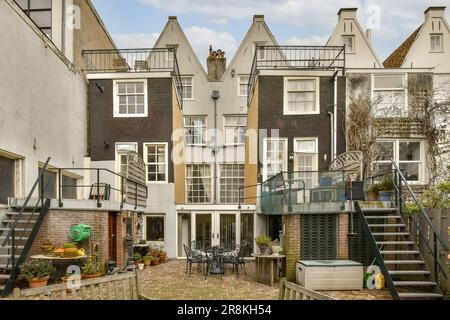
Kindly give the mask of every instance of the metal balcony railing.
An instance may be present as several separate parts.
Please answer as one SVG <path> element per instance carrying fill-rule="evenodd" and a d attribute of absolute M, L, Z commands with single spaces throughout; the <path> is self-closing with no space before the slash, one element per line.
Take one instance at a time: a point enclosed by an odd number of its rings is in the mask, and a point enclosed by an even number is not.
<path fill-rule="evenodd" d="M 129 73 L 156 72 L 171 72 L 173 78 L 176 86 L 178 98 L 182 107 L 182 90 L 183 90 L 180 70 L 177 59 L 176 50 L 172 48 L 156 48 L 146 49 L 112 49 L 90 50 L 84 50 L 82 53 L 84 61 L 83 71 L 87 73 L 109 73 L 122 72 Z"/>
<path fill-rule="evenodd" d="M 254 93 L 254 86 L 257 76 L 261 70 L 336 70 L 344 71 L 346 59 L 345 50 L 345 46 L 257 46 L 255 52 L 251 73 L 250 74 L 248 88 L 249 88 L 248 101 L 249 106 Z"/>

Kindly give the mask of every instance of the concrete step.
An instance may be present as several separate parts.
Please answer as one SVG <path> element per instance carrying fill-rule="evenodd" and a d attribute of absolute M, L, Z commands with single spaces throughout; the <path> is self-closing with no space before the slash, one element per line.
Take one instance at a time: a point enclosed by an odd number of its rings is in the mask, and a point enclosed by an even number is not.
<path fill-rule="evenodd" d="M 437 284 L 436 282 L 428 281 L 394 281 L 394 286 L 404 287 L 406 286 L 410 287 L 409 286 L 413 287 L 416 286 L 437 286 Z"/>
<path fill-rule="evenodd" d="M 400 250 L 398 251 L 381 251 L 381 254 L 386 255 L 416 255 L 420 254 L 420 251 L 416 251 L 410 250 L 411 251 L 405 250 Z"/>
<path fill-rule="evenodd" d="M 424 270 L 393 270 L 388 272 L 390 273 L 388 274 L 395 275 L 428 275 L 432 274 L 428 271 Z"/>
<path fill-rule="evenodd" d="M 442 294 L 432 293 L 399 293 L 399 297 L 402 299 L 442 299 L 443 297 L 443 295 Z"/>
<path fill-rule="evenodd" d="M 416 264 L 421 265 L 425 264 L 425 262 L 421 260 L 387 260 L 383 262 L 387 265 L 407 265 Z"/>

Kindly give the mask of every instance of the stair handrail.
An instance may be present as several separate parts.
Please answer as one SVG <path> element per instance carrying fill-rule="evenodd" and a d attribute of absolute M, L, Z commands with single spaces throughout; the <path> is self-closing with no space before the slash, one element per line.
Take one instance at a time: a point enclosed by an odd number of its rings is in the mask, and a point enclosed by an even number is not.
<path fill-rule="evenodd" d="M 42 178 L 46 170 L 51 159 L 50 156 L 45 163 L 42 168 L 42 170 L 38 175 L 38 177 L 35 182 L 31 190 L 26 199 L 17 216 L 15 221 L 11 227 L 3 243 L 3 246 L 6 246 L 13 232 L 16 228 L 18 224 L 18 223 L 21 219 L 23 214 L 26 209 L 28 204 L 32 197 L 38 185 L 41 185 L 41 189 L 39 193 L 39 202 L 38 200 L 36 207 L 39 203 L 40 202 L 42 206 L 44 203 L 44 194 L 43 196 L 44 191 L 42 187 Z"/>
<path fill-rule="evenodd" d="M 391 161 L 395 170 L 402 181 L 399 182 L 401 187 L 402 182 L 403 182 L 413 199 L 415 203 L 419 209 L 420 214 L 424 217 L 428 225 L 431 229 L 433 233 L 437 240 L 438 240 L 445 251 L 449 251 L 449 248 L 447 244 L 442 238 L 431 221 L 428 215 L 429 214 L 426 214 L 424 209 L 414 192 L 412 190 L 405 177 L 393 159 L 391 159 Z"/>

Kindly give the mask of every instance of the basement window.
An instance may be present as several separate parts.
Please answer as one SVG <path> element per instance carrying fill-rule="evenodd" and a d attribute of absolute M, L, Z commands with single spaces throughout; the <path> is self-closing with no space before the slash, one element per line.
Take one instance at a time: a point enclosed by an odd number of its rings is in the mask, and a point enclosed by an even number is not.
<path fill-rule="evenodd" d="M 114 80 L 114 117 L 148 117 L 147 85 L 147 80 L 136 80 L 130 81 Z"/>

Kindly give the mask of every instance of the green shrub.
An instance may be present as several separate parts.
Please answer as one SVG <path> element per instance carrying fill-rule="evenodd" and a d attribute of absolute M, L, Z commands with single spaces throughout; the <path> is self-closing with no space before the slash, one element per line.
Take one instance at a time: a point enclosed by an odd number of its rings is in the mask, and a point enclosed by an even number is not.
<path fill-rule="evenodd" d="M 256 244 L 259 246 L 268 246 L 269 244 L 272 240 L 270 237 L 263 235 L 264 236 L 260 236 L 255 239 L 256 240 Z"/>
<path fill-rule="evenodd" d="M 26 277 L 28 279 L 39 279 L 44 278 L 50 276 L 54 273 L 56 269 L 50 261 L 42 260 L 33 260 L 31 261 L 26 263 L 22 265 L 22 272 Z"/>
<path fill-rule="evenodd" d="M 394 184 L 392 176 L 388 175 L 390 176 L 386 176 L 378 185 L 379 191 L 381 192 L 385 191 L 386 192 L 393 191 L 394 189 Z"/>

